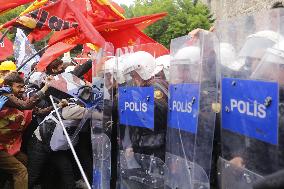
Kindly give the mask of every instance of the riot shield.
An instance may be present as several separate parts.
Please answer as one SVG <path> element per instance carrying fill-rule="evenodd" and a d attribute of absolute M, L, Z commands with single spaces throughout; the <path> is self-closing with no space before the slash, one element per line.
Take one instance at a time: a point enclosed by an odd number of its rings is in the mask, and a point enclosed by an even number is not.
<path fill-rule="evenodd" d="M 93 99 L 95 108 L 93 107 L 94 114 L 92 117 L 92 130 L 91 128 L 93 155 L 93 188 L 102 189 L 109 189 L 111 184 L 113 181 L 111 177 L 111 153 L 112 117 L 113 87 L 113 71 L 109 64 L 110 61 L 113 56 L 113 48 L 112 44 L 107 43 L 105 47 L 101 49 L 96 55 L 95 61 L 95 65 L 93 65 L 93 75 L 92 82 L 94 94 Z"/>
<path fill-rule="evenodd" d="M 165 179 L 167 174 L 167 167 L 164 162 L 165 156 L 165 144 L 167 113 L 167 96 L 168 84 L 165 79 L 155 77 L 154 73 L 155 67 L 155 60 L 157 54 L 162 55 L 156 44 L 145 44 L 117 49 L 116 56 L 118 60 L 118 68 L 122 67 L 122 74 L 118 74 L 116 78 L 123 77 L 122 82 L 118 82 L 117 86 L 118 96 L 119 134 L 119 149 L 120 153 L 118 170 L 119 174 L 119 187 L 125 189 L 140 188 L 138 189 L 164 188 Z"/>
<path fill-rule="evenodd" d="M 219 162 L 220 188 L 230 188 L 234 189 L 245 188 L 250 189 L 258 181 L 267 175 L 284 168 L 283 147 L 283 117 L 282 102 L 283 72 L 282 67 L 283 61 L 282 57 L 284 50 L 279 44 L 283 39 L 283 30 L 281 25 L 284 11 L 281 9 L 276 9 L 254 15 L 241 17 L 226 21 L 222 21 L 217 24 L 217 29 L 216 33 L 218 37 L 220 45 L 220 84 L 221 104 L 222 108 L 221 115 L 221 155 Z M 224 46 L 230 46 L 234 52 L 229 53 Z"/>
<path fill-rule="evenodd" d="M 60 99 L 70 98 L 74 98 L 78 99 L 81 103 L 83 103 L 86 108 L 90 108 L 95 105 L 93 104 L 97 102 L 92 101 L 92 87 L 88 85 L 85 81 L 79 78 L 71 73 L 63 73 L 52 77 L 51 80 L 49 84 L 49 90 L 48 88 L 47 94 L 56 94 L 55 98 Z"/>
<path fill-rule="evenodd" d="M 201 32 L 194 38 L 187 36 L 182 37 L 172 40 L 171 45 L 171 65 L 170 69 L 169 102 L 167 141 L 167 148 L 166 163 L 169 168 L 169 173 L 167 182 L 168 188 L 210 188 L 209 183 L 209 178 L 211 163 L 212 146 L 214 133 L 215 114 L 212 110 L 212 105 L 216 100 L 216 68 L 215 60 L 216 55 L 212 35 Z"/>

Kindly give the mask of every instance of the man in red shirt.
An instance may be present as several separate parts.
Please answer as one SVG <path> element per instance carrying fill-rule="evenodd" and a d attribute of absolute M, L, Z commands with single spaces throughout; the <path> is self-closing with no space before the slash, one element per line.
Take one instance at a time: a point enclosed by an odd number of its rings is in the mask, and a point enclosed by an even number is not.
<path fill-rule="evenodd" d="M 6 171 L 4 172 L 12 175 L 14 188 L 17 189 L 28 189 L 28 175 L 26 167 L 27 159 L 26 155 L 20 151 L 22 139 L 22 135 L 24 131 L 29 124 L 32 118 L 32 110 L 40 98 L 44 97 L 44 93 L 47 89 L 47 85 L 42 88 L 36 95 L 28 99 L 23 99 L 24 89 L 24 80 L 17 72 L 12 73 L 5 77 L 4 81 L 4 85 L 11 87 L 13 93 L 9 94 L 10 93 L 2 94 L 9 98 L 0 112 L 0 169 Z"/>

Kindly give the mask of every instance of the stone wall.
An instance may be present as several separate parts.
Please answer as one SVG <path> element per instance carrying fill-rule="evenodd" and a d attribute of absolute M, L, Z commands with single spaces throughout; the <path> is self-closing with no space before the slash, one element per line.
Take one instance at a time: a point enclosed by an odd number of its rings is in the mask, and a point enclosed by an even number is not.
<path fill-rule="evenodd" d="M 200 0 L 204 3 L 208 5 L 214 15 L 215 19 L 225 19 L 244 14 L 251 14 L 251 13 L 265 10 L 270 9 L 272 5 L 276 2 L 282 2 L 284 5 L 284 0 Z"/>

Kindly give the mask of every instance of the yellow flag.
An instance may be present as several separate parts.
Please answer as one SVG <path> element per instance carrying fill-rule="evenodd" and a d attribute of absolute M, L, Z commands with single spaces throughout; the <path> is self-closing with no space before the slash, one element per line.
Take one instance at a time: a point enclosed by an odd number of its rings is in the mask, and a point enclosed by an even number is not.
<path fill-rule="evenodd" d="M 39 8 L 48 2 L 48 0 L 37 0 L 35 1 L 24 11 L 19 15 L 22 16 L 35 10 Z"/>
<path fill-rule="evenodd" d="M 122 15 L 124 14 L 122 14 L 111 4 L 109 0 L 97 0 L 98 3 L 102 5 L 106 5 L 110 7 L 113 12 L 114 12 L 119 16 L 124 19 L 126 18 Z"/>
<path fill-rule="evenodd" d="M 98 52 L 99 48 L 99 47 L 91 43 L 86 43 L 87 47 L 88 47 L 97 52 Z"/>

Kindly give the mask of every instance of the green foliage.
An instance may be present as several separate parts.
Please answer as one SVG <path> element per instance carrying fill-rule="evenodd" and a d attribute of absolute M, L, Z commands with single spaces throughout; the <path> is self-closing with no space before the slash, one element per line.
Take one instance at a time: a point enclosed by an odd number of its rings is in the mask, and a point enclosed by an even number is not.
<path fill-rule="evenodd" d="M 4 24 L 9 21 L 17 17 L 20 13 L 24 11 L 28 5 L 24 5 L 26 6 L 20 6 L 16 8 L 6 12 L 6 13 L 0 15 L 0 25 Z M 10 31 L 7 35 L 8 38 L 12 40 L 14 40 L 15 36 L 15 32 L 16 33 L 14 29 Z M 3 34 L 5 30 L 3 28 L 2 32 Z"/>
<path fill-rule="evenodd" d="M 0 25 L 1 25 L 17 17 L 22 12 L 26 9 L 24 6 L 20 6 L 3 14 L 1 14 L 0 19 Z"/>
<path fill-rule="evenodd" d="M 135 17 L 157 13 L 163 12 L 167 12 L 169 15 L 162 20 L 157 22 L 149 27 L 144 31 L 149 36 L 169 48 L 170 41 L 171 39 L 185 35 L 189 32 L 196 28 L 209 29 L 214 21 L 207 6 L 201 3 L 197 3 L 194 7 L 192 0 L 136 0 L 134 4 L 129 7 L 123 6 L 125 10 L 125 16 L 129 18 L 131 17 Z"/>

